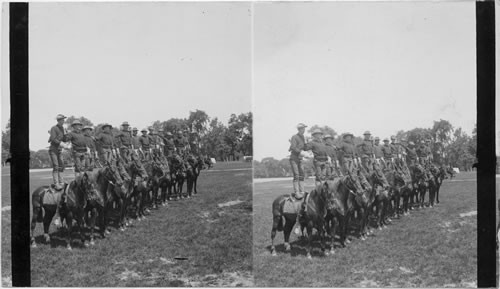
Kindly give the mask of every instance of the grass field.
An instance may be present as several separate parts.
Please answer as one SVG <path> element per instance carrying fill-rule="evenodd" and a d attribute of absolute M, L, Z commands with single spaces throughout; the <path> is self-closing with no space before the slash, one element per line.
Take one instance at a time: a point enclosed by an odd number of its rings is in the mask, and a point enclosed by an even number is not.
<path fill-rule="evenodd" d="M 95 246 L 88 248 L 82 247 L 79 240 L 74 242 L 72 251 L 68 251 L 63 245 L 57 234 L 53 235 L 52 245 L 43 244 L 31 249 L 32 286 L 55 286 L 59 287 L 74 286 L 228 286 L 249 286 L 253 285 L 252 268 L 252 178 L 251 163 L 218 163 L 209 171 L 202 171 L 198 183 L 198 194 L 193 199 L 169 202 L 169 206 L 154 210 L 147 220 L 135 223 L 124 232 L 113 230 L 111 235 L 104 239 L 97 239 Z M 10 257 L 10 211 L 2 210 L 2 284 L 8 286 L 11 274 Z M 32 192 L 38 186 L 50 183 L 50 171 L 31 173 L 30 188 Z M 10 206 L 10 179 L 7 169 L 2 174 L 2 207 Z M 42 236 L 42 227 L 40 223 L 35 235 Z M 51 228 L 51 232 L 55 232 L 55 228 Z"/>
<path fill-rule="evenodd" d="M 476 287 L 477 269 L 477 226 L 475 214 L 459 215 L 477 211 L 475 173 L 460 173 L 452 180 L 445 180 L 441 189 L 440 198 L 441 203 L 434 207 L 412 211 L 410 215 L 394 221 L 385 230 L 377 231 L 365 241 L 356 239 L 346 248 L 338 248 L 335 255 L 327 257 L 320 256 L 318 242 L 314 245 L 317 251 L 312 260 L 308 260 L 305 255 L 304 243 L 291 233 L 292 253 L 284 252 L 282 232 L 278 232 L 276 240 L 278 256 L 272 257 L 270 251 L 270 235 L 272 223 L 271 206 L 273 200 L 279 195 L 290 193 L 292 189 L 291 180 L 283 180 L 268 182 L 254 183 L 254 212 L 254 277 L 256 286 L 331 287 Z M 314 187 L 311 179 L 306 182 L 306 189 Z"/>

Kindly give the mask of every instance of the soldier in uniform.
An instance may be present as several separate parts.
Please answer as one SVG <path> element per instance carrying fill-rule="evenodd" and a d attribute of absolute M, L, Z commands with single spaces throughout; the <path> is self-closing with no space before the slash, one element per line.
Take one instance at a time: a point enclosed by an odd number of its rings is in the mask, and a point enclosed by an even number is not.
<path fill-rule="evenodd" d="M 116 135 L 117 140 L 118 138 L 118 143 L 117 148 L 119 148 L 121 157 L 128 164 L 131 160 L 131 155 L 130 157 L 132 146 L 132 137 L 129 130 L 129 123 L 125 120 L 121 125 L 122 128 L 119 134 Z"/>
<path fill-rule="evenodd" d="M 165 134 L 164 142 L 165 146 L 165 152 L 164 152 L 167 157 L 167 158 L 171 158 L 173 154 L 175 151 L 175 146 L 173 138 L 173 135 L 169 132 L 167 131 Z"/>
<path fill-rule="evenodd" d="M 111 131 L 112 127 L 111 125 L 106 123 L 106 124 L 102 125 L 101 130 L 102 128 L 102 132 L 98 134 L 95 138 L 102 150 L 102 153 L 100 157 L 103 164 L 107 163 L 112 161 L 113 157 L 114 143 L 113 136 Z"/>
<path fill-rule="evenodd" d="M 426 150 L 428 161 L 429 162 L 431 163 L 433 160 L 433 153 L 431 147 L 431 141 L 430 139 L 426 139 Z"/>
<path fill-rule="evenodd" d="M 93 169 L 95 165 L 97 157 L 96 145 L 95 144 L 95 139 L 91 134 L 92 130 L 92 126 L 85 126 L 83 129 L 83 135 L 84 135 L 87 142 L 87 146 L 89 150 L 87 160 L 85 164 L 85 169 L 88 171 L 93 171 Z"/>
<path fill-rule="evenodd" d="M 415 150 L 415 145 L 413 141 L 408 142 L 408 146 L 406 146 L 403 144 L 401 144 L 404 149 L 406 150 L 407 158 L 407 163 L 409 163 L 411 167 L 412 166 L 416 165 L 417 158 L 417 154 Z"/>
<path fill-rule="evenodd" d="M 328 163 L 328 156 L 327 149 L 321 138 L 323 134 L 320 129 L 316 129 L 312 132 L 313 140 L 306 144 L 304 150 L 308 151 L 310 149 L 313 153 L 314 158 L 313 160 L 313 164 L 315 172 L 315 177 L 316 177 L 315 181 L 316 187 L 320 186 L 326 179 L 326 173 L 328 166 L 327 161 Z"/>
<path fill-rule="evenodd" d="M 197 132 L 191 132 L 188 140 L 190 149 L 192 154 L 197 155 L 195 156 L 199 155 L 200 151 L 199 150 L 199 143 L 198 139 L 199 137 Z"/>
<path fill-rule="evenodd" d="M 74 162 L 74 166 L 75 178 L 76 178 L 82 174 L 85 171 L 84 166 L 86 162 L 87 154 L 87 142 L 85 136 L 81 133 L 82 124 L 79 120 L 75 120 L 71 125 L 73 130 L 64 136 L 63 141 L 66 142 L 71 142 L 72 146 L 72 154 Z"/>
<path fill-rule="evenodd" d="M 173 141 L 176 148 L 177 152 L 179 155 L 183 155 L 184 153 L 185 148 L 184 139 L 181 131 L 178 131 L 176 136 Z"/>
<path fill-rule="evenodd" d="M 362 143 L 358 145 L 358 149 L 360 156 L 361 154 L 362 161 L 362 165 L 367 172 L 371 173 L 373 169 L 374 149 L 373 144 L 370 139 L 371 133 L 367 130 L 364 134 L 364 139 Z"/>
<path fill-rule="evenodd" d="M 161 128 L 157 130 L 159 131 L 153 130 L 153 134 L 152 137 L 154 138 L 154 142 L 156 145 L 153 149 L 155 155 L 157 156 L 161 156 L 163 154 L 162 150 L 163 151 L 164 144 L 163 139 L 161 136 L 163 135 L 163 129 Z"/>
<path fill-rule="evenodd" d="M 343 140 L 338 148 L 342 158 L 342 164 L 344 172 L 344 174 L 354 174 L 355 172 L 355 162 L 357 155 L 356 149 L 353 142 L 353 134 L 349 133 L 345 133 L 343 136 Z"/>
<path fill-rule="evenodd" d="M 49 154 L 53 169 L 52 174 L 54 189 L 61 190 L 63 185 L 64 181 L 61 174 L 64 168 L 64 164 L 61 157 L 62 149 L 60 145 L 63 139 L 65 132 L 63 125 L 66 117 L 62 114 L 56 115 L 57 124 L 52 127 L 50 131 L 50 136 L 48 142 L 50 143 Z"/>
<path fill-rule="evenodd" d="M 393 160 L 393 152 L 389 142 L 389 140 L 390 139 L 386 138 L 383 140 L 384 144 L 381 148 L 382 153 L 384 161 L 385 168 L 388 169 L 392 170 L 394 169 Z"/>
<path fill-rule="evenodd" d="M 134 152 L 137 156 L 138 152 L 136 151 L 141 148 L 140 140 L 140 136 L 138 134 L 138 130 L 135 126 L 132 131 L 132 148 Z"/>
<path fill-rule="evenodd" d="M 304 134 L 306 126 L 305 124 L 299 123 L 297 126 L 298 133 L 292 136 L 290 142 L 290 146 L 289 150 L 291 153 L 290 158 L 290 162 L 293 175 L 293 189 L 294 191 L 293 196 L 297 199 L 302 199 L 304 195 L 304 189 L 303 185 L 305 174 L 304 176 L 303 158 L 301 154 L 305 147 L 305 139 Z"/>
<path fill-rule="evenodd" d="M 385 167 L 384 160 L 383 152 L 382 151 L 382 147 L 383 147 L 380 143 L 380 139 L 379 137 L 375 137 L 374 142 L 374 152 L 375 160 L 376 164 L 380 166 L 381 164 L 384 168 Z"/>
<path fill-rule="evenodd" d="M 425 165 L 427 157 L 427 148 L 423 140 L 421 140 L 419 145 L 416 149 L 417 157 L 418 155 L 418 161 L 421 165 Z"/>
<path fill-rule="evenodd" d="M 151 150 L 151 139 L 149 135 L 148 136 L 147 131 L 145 128 L 141 130 L 142 135 L 140 136 L 139 141 L 141 145 L 141 147 L 140 151 L 142 152 L 143 156 L 143 160 L 149 161 L 150 159 L 151 161 L 151 154 L 150 156 Z"/>
<path fill-rule="evenodd" d="M 337 149 L 334 145 L 333 142 L 333 138 L 330 134 L 326 134 L 323 138 L 327 152 L 328 158 L 328 166 L 327 171 L 326 178 L 332 180 L 342 175 L 337 157 Z"/>

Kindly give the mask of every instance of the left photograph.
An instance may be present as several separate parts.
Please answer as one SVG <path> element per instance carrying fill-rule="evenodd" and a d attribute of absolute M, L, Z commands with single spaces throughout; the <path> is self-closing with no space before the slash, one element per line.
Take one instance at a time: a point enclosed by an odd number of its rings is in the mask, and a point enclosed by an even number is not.
<path fill-rule="evenodd" d="M 251 3 L 183 3 L 29 3 L 29 102 L 30 192 L 30 197 L 31 239 L 31 287 L 73 287 L 148 286 L 168 287 L 189 286 L 244 287 L 253 286 L 252 263 L 252 146 L 251 77 Z M 2 286 L 12 286 L 11 256 L 10 141 L 10 87 L 2 85 Z M 3 3 L 2 58 L 8 60 L 9 4 Z M 2 83 L 9 84 L 9 64 L 4 62 L 2 68 Z"/>

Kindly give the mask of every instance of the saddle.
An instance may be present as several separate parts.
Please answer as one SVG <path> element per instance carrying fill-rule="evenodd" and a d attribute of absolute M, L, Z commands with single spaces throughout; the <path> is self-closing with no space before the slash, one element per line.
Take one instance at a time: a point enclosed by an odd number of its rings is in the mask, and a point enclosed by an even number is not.
<path fill-rule="evenodd" d="M 306 209 L 310 194 L 307 192 L 305 192 L 305 196 L 303 198 L 299 199 L 296 198 L 292 195 L 289 196 L 289 198 L 286 198 L 283 207 L 283 213 L 298 214 L 300 213 L 301 209 Z"/>
<path fill-rule="evenodd" d="M 67 190 L 69 186 L 65 183 L 61 189 L 59 190 L 56 189 L 54 184 L 53 184 L 47 189 L 40 193 L 40 203 L 43 207 L 44 204 L 51 205 L 58 205 L 61 201 L 63 198 L 63 193 Z"/>

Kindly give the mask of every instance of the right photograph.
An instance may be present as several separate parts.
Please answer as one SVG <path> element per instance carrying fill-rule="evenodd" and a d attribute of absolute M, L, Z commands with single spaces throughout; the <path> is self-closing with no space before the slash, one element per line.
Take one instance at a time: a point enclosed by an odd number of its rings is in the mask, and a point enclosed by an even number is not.
<path fill-rule="evenodd" d="M 253 190 L 253 267 L 255 286 L 262 287 L 477 287 L 477 188 L 474 164 L 477 160 L 475 2 L 350 2 L 268 3 L 253 3 L 254 22 L 253 38 L 253 154 L 254 183 Z"/>

